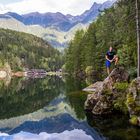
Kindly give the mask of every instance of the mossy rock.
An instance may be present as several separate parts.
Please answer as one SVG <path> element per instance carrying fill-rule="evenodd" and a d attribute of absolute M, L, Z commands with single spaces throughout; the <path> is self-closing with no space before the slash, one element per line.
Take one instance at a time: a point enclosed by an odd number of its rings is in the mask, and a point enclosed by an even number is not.
<path fill-rule="evenodd" d="M 114 84 L 114 88 L 119 92 L 124 92 L 128 89 L 129 83 L 125 82 L 121 82 L 121 83 L 118 82 Z"/>
<path fill-rule="evenodd" d="M 137 80 L 135 78 L 131 83 L 131 87 L 136 87 L 137 83 Z"/>
<path fill-rule="evenodd" d="M 113 93 L 110 89 L 105 89 L 102 91 L 102 95 L 110 96 L 114 94 Z"/>
<path fill-rule="evenodd" d="M 128 109 L 126 103 L 126 94 L 120 94 L 113 102 L 114 109 L 119 111 L 123 113 L 124 114 L 128 114 Z"/>
<path fill-rule="evenodd" d="M 136 106 L 135 111 L 136 112 L 140 114 L 140 106 Z"/>
<path fill-rule="evenodd" d="M 128 110 L 126 105 L 125 104 L 125 103 L 116 102 L 114 105 L 114 109 L 119 111 L 123 113 L 124 114 L 128 114 Z"/>
<path fill-rule="evenodd" d="M 132 125 L 138 125 L 138 117 L 134 115 L 130 117 L 132 118 L 129 120 Z"/>
<path fill-rule="evenodd" d="M 127 101 L 126 102 L 127 106 L 134 105 L 135 104 L 135 100 L 132 94 L 130 93 L 128 93 L 127 96 Z"/>

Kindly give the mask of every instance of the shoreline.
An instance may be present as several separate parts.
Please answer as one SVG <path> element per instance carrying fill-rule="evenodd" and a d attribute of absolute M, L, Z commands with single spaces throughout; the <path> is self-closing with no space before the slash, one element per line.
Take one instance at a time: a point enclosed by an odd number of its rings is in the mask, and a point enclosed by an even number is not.
<path fill-rule="evenodd" d="M 8 76 L 12 77 L 16 76 L 14 77 L 28 77 L 29 76 L 27 71 L 21 71 L 13 72 L 11 71 L 10 73 L 4 69 L 0 69 L 0 79 L 4 79 Z M 50 76 L 61 76 L 64 74 L 61 72 L 47 72 L 44 74 L 39 73 L 35 72 L 37 73 L 32 73 L 31 76 L 43 76 L 41 75 Z"/>

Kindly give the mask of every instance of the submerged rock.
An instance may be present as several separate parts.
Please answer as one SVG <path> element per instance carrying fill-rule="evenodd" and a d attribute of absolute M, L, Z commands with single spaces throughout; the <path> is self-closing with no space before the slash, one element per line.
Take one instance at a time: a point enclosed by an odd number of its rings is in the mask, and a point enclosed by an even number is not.
<path fill-rule="evenodd" d="M 114 108 L 115 103 L 116 105 L 117 100 L 121 100 L 121 104 L 125 103 L 124 102 L 122 97 L 126 98 L 125 97 L 125 90 L 121 87 L 119 90 L 115 84 L 120 83 L 128 83 L 129 78 L 129 74 L 125 70 L 123 67 L 118 67 L 120 68 L 115 68 L 111 73 L 105 80 L 101 82 L 97 82 L 94 84 L 84 89 L 84 91 L 91 92 L 93 93 L 91 94 L 89 94 L 85 103 L 85 109 L 87 110 L 91 110 L 93 114 L 98 115 L 102 115 L 111 113 Z M 121 91 L 124 91 L 124 93 L 121 93 Z M 121 95 L 124 94 L 124 96 Z"/>

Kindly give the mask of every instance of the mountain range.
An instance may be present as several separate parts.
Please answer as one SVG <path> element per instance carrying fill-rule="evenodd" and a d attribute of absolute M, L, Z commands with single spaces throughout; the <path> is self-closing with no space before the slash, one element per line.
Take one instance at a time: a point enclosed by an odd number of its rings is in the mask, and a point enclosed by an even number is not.
<path fill-rule="evenodd" d="M 3 14 L 0 15 L 0 27 L 2 28 L 6 28 L 19 31 L 30 33 L 45 39 L 46 40 L 53 46 L 56 47 L 60 47 L 62 48 L 67 46 L 66 44 L 72 39 L 77 29 L 86 29 L 92 21 L 93 22 L 97 18 L 101 11 L 105 10 L 105 9 L 109 8 L 113 5 L 116 0 L 107 0 L 107 1 L 101 4 L 95 3 L 94 1 L 94 3 L 90 9 L 86 11 L 82 14 L 77 16 L 73 16 L 69 14 L 67 15 L 65 15 L 59 12 L 55 13 L 49 13 L 51 12 L 45 13 L 34 12 L 29 14 L 19 15 L 20 14 L 10 12 Z"/>

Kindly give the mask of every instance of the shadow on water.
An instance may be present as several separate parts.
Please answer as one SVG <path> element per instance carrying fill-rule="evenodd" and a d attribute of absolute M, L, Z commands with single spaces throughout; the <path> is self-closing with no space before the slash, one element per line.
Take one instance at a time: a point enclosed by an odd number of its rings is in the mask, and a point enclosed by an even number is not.
<path fill-rule="evenodd" d="M 139 133 L 140 135 L 140 128 L 136 127 L 135 127 L 131 125 L 130 124 L 128 120 L 129 120 L 129 116 L 120 114 L 115 114 L 107 116 L 101 117 L 92 115 L 92 114 L 88 112 L 86 113 L 87 119 L 88 124 L 92 127 L 98 132 L 104 136 L 107 140 L 140 140 Z"/>

